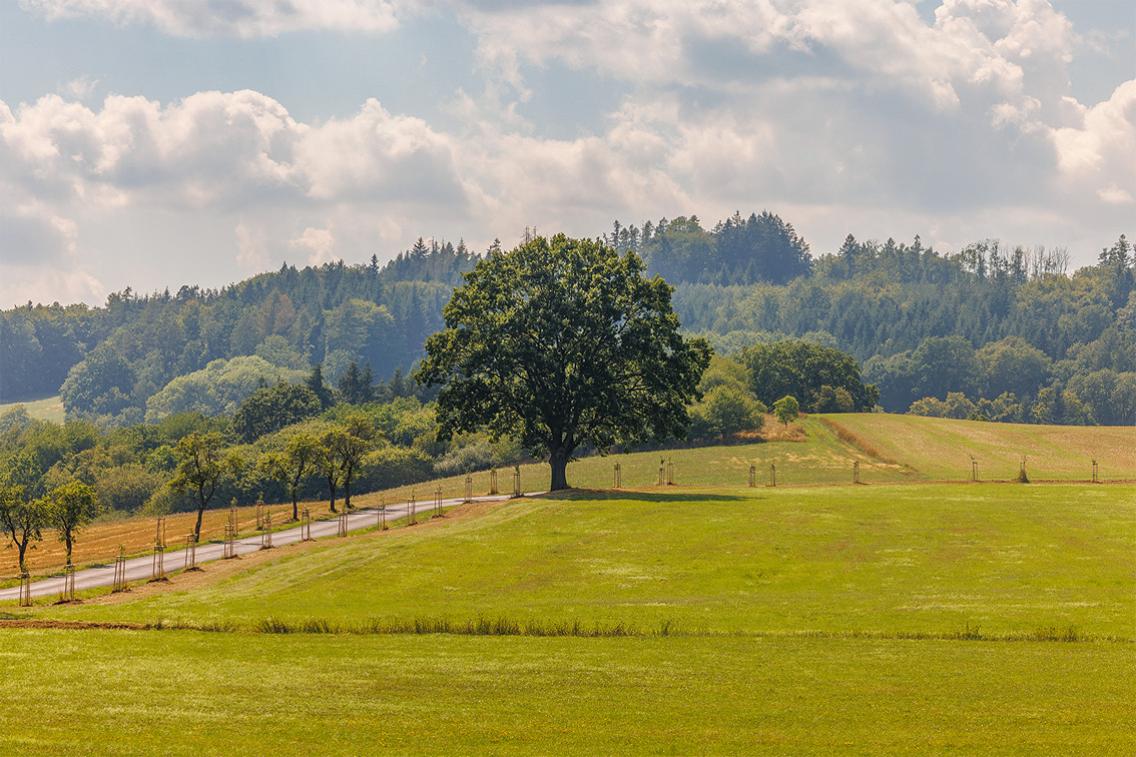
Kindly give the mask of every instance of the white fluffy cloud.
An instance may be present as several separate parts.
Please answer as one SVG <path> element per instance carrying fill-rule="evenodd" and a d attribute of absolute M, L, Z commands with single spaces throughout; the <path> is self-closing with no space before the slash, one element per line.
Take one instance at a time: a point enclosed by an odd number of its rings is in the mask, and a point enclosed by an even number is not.
<path fill-rule="evenodd" d="M 317 29 L 372 33 L 389 31 L 397 26 L 396 4 L 388 0 L 229 0 L 222 2 L 198 2 L 183 0 L 20 0 L 21 5 L 52 20 L 86 16 L 108 18 L 118 24 L 137 23 L 152 24 L 166 33 L 181 36 L 229 35 L 243 37 L 271 36 L 294 31 Z"/>
<path fill-rule="evenodd" d="M 499 236 L 509 243 L 524 225 L 593 235 L 617 217 L 625 221 L 694 212 L 709 221 L 734 211 L 768 207 L 795 223 L 819 252 L 829 251 L 848 231 L 861 236 L 922 234 L 925 240 L 955 246 L 990 234 L 1027 243 L 1068 244 L 1082 263 L 1129 224 L 1136 190 L 1136 79 L 1122 84 L 1102 103 L 1081 103 L 1072 95 L 1068 68 L 1079 44 L 1076 30 L 1045 0 L 944 0 L 929 21 L 910 3 L 877 0 L 615 0 L 553 5 L 470 0 L 456 7 L 474 36 L 487 85 L 482 96 L 459 94 L 449 109 L 452 128 L 389 111 L 371 98 L 351 116 L 318 121 L 296 119 L 284 104 L 254 90 L 196 93 L 174 102 L 113 95 L 97 106 L 52 94 L 28 104 L 0 104 L 0 201 L 6 201 L 5 236 L 0 237 L 0 273 L 40 260 L 71 260 L 70 270 L 100 270 L 93 261 L 131 244 L 164 257 L 158 267 L 191 282 L 213 268 L 209 261 L 236 261 L 236 270 L 219 268 L 222 281 L 298 254 L 304 262 L 389 256 L 420 234 L 463 236 L 476 246 Z M 45 15 L 104 14 L 120 22 L 147 21 L 175 34 L 273 34 L 296 28 L 340 28 L 349 12 L 373 14 L 353 25 L 381 31 L 383 13 L 396 20 L 395 3 L 335 2 L 140 3 L 103 0 L 27 0 Z M 620 81 L 626 94 L 611 103 L 605 119 L 576 136 L 553 138 L 525 116 L 534 69 L 554 65 Z M 24 299 L 14 285 L 0 290 L 5 303 Z"/>

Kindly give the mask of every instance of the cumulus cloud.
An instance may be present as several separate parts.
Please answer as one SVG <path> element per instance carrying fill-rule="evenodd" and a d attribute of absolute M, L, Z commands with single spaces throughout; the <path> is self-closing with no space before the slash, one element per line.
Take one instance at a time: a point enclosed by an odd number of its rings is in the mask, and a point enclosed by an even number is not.
<path fill-rule="evenodd" d="M 335 243 L 335 237 L 331 230 L 326 228 L 316 228 L 308 227 L 298 236 L 289 242 L 292 247 L 307 251 L 309 253 L 307 261 L 310 265 L 320 265 L 325 263 L 332 262 L 336 259 L 333 254 Z"/>
<path fill-rule="evenodd" d="M 19 0 L 22 6 L 52 20 L 87 16 L 105 18 L 119 24 L 140 23 L 150 24 L 169 34 L 180 36 L 228 35 L 246 38 L 277 35 L 288 32 L 316 29 L 372 33 L 388 32 L 398 26 L 396 3 L 389 0 L 229 0 L 223 2 L 187 2 L 183 0 Z"/>
<path fill-rule="evenodd" d="M 354 114 L 316 121 L 297 119 L 284 104 L 257 91 L 199 92 L 173 102 L 117 95 L 87 105 L 78 92 L 0 107 L 0 198 L 12 209 L 34 196 L 24 249 L 71 249 L 80 260 L 92 234 L 115 223 L 148 229 L 148 241 L 195 226 L 244 272 L 277 264 L 291 252 L 315 263 L 390 254 L 420 234 L 464 236 L 475 245 L 516 234 L 526 225 L 592 235 L 618 217 L 625 221 L 695 212 L 707 220 L 764 206 L 783 214 L 823 253 L 851 231 L 859 236 L 921 234 L 928 241 L 956 246 L 987 235 L 1085 249 L 1086 257 L 1129 223 L 1136 187 L 1136 80 L 1122 84 L 1102 103 L 1083 103 L 1074 98 L 1067 69 L 1082 42 L 1068 20 L 1045 0 L 944 0 L 929 19 L 910 3 L 879 0 L 618 0 L 555 4 L 472 0 L 454 5 L 476 39 L 484 90 L 458 91 L 446 113 L 452 126 L 389 111 L 376 99 L 366 100 Z M 28 0 L 50 17 L 78 13 L 151 23 L 173 34 L 272 34 L 296 28 L 336 28 L 335 8 L 403 13 L 394 3 L 112 3 L 107 0 Z M 527 108 L 533 70 L 543 65 L 571 75 L 619 80 L 624 94 L 611 102 L 606 115 L 571 137 L 552 137 Z"/>

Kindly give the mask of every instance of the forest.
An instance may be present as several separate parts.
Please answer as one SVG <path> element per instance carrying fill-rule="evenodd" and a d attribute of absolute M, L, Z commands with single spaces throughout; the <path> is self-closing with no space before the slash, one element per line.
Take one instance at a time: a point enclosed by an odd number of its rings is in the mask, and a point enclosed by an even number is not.
<path fill-rule="evenodd" d="M 621 251 L 633 250 L 674 287 L 673 302 L 685 331 L 706 337 L 721 355 L 792 337 L 845 351 L 859 361 L 865 382 L 878 388 L 878 405 L 885 410 L 1009 421 L 1086 424 L 1131 423 L 1136 416 L 1136 255 L 1124 235 L 1099 253 L 1097 264 L 1069 272 L 1069 254 L 1061 249 L 1007 247 L 989 239 L 943 254 L 920 242 L 860 241 L 849 235 L 839 249 L 816 257 L 792 225 L 771 213 L 732 216 L 706 229 L 695 215 L 614 227 L 601 238 Z M 407 375 L 420 358 L 425 338 L 441 326 L 441 311 L 454 287 L 480 257 L 463 245 L 421 240 L 387 264 L 289 266 L 213 291 L 185 285 L 176 292 L 141 294 L 129 289 L 109 295 L 104 306 L 26 304 L 0 313 L 0 403 L 60 394 L 69 418 L 87 418 L 103 429 L 155 422 L 179 413 L 232 414 L 258 387 L 300 380 L 316 364 L 334 387 L 351 367 L 378 382 Z"/>

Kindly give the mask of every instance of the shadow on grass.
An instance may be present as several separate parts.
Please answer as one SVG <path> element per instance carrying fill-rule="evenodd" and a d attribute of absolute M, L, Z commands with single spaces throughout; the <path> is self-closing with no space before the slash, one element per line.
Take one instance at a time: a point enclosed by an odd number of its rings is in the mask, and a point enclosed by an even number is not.
<path fill-rule="evenodd" d="M 657 492 L 633 490 L 602 490 L 574 488 L 567 490 L 546 493 L 538 496 L 542 499 L 563 500 L 632 500 L 648 502 L 672 503 L 741 502 L 764 498 L 760 495 L 754 496 L 744 496 L 704 492 L 673 492 L 665 491 Z"/>

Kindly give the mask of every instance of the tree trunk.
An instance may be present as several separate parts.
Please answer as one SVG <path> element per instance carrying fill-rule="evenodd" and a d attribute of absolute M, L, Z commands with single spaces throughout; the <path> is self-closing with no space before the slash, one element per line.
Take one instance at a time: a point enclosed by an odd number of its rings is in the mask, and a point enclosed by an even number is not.
<path fill-rule="evenodd" d="M 28 573 L 25 561 L 26 550 L 30 540 L 26 538 L 22 541 L 17 541 L 19 568 L 21 573 Z"/>
<path fill-rule="evenodd" d="M 550 491 L 556 491 L 570 488 L 566 478 L 566 467 L 570 456 L 569 452 L 562 450 L 554 450 L 550 456 L 549 462 L 551 470 L 551 480 Z"/>
<path fill-rule="evenodd" d="M 65 535 L 66 557 L 66 565 L 70 567 L 72 563 L 73 541 L 71 533 L 67 532 Z"/>
<path fill-rule="evenodd" d="M 350 501 L 351 493 L 351 480 L 349 475 L 344 482 L 344 508 L 345 512 L 351 510 L 351 505 Z"/>
<path fill-rule="evenodd" d="M 337 488 L 330 478 L 328 481 L 330 498 L 329 501 L 331 512 L 337 512 L 336 505 L 336 496 Z"/>
<path fill-rule="evenodd" d="M 203 503 L 198 506 L 194 534 L 195 542 L 200 542 L 200 536 L 202 525 L 203 514 L 205 507 Z"/>
<path fill-rule="evenodd" d="M 297 488 L 293 487 L 291 492 L 292 496 L 293 511 L 292 516 L 293 521 L 299 521 L 298 512 L 298 503 Z"/>

